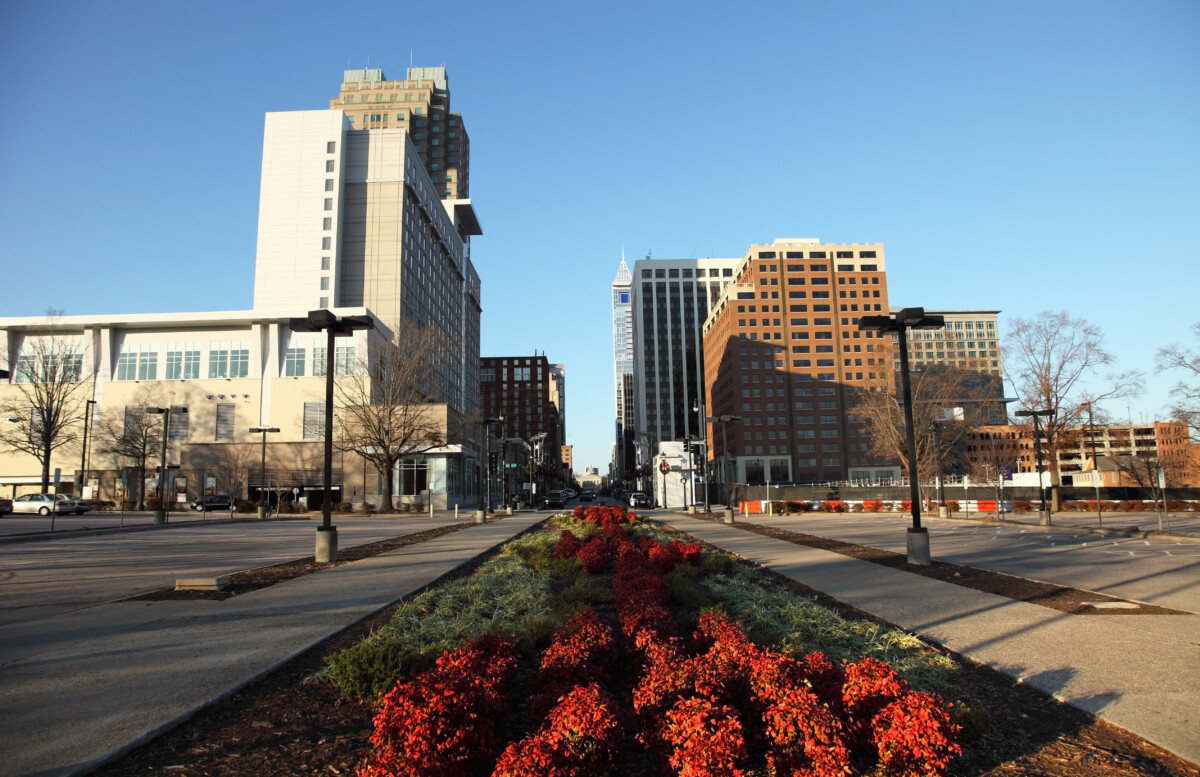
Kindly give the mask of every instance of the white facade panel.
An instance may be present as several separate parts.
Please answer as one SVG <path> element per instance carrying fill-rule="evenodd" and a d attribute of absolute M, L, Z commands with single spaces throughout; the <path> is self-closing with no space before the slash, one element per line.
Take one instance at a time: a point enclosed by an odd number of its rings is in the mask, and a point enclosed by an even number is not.
<path fill-rule="evenodd" d="M 265 124 L 254 298 L 255 311 L 314 309 L 331 306 L 335 300 L 343 177 L 344 132 L 351 127 L 342 112 L 319 110 L 267 114 Z M 327 288 L 321 288 L 324 277 Z"/>

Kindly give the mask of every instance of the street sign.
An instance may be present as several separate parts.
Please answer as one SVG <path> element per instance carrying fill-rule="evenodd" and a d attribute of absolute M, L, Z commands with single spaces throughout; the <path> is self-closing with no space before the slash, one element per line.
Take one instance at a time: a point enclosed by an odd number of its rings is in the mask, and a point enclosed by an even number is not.
<path fill-rule="evenodd" d="M 59 489 L 61 476 L 61 468 L 55 468 L 53 480 L 54 490 L 56 493 Z"/>

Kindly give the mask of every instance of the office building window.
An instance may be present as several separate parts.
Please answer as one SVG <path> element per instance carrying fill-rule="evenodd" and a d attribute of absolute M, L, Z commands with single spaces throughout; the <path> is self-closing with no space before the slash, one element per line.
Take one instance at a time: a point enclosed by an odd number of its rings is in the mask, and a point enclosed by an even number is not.
<path fill-rule="evenodd" d="M 301 377 L 305 375 L 305 369 L 306 349 L 302 346 L 298 347 L 289 347 L 285 353 L 284 368 L 284 375 L 290 377 Z"/>
<path fill-rule="evenodd" d="M 330 270 L 330 257 L 321 257 L 321 270 L 326 271 Z"/>
<path fill-rule="evenodd" d="M 157 369 L 157 346 L 148 343 L 139 345 L 138 362 L 138 380 L 155 380 Z"/>
<path fill-rule="evenodd" d="M 137 356 L 131 345 L 125 347 L 118 357 L 116 373 L 116 380 L 121 381 L 136 380 Z M 23 370 L 18 367 L 18 377 L 25 375 L 33 370 Z M 18 382 L 26 382 L 19 379 Z"/>
<path fill-rule="evenodd" d="M 331 250 L 331 237 L 323 237 L 321 244 L 321 249 L 325 251 Z"/>
<path fill-rule="evenodd" d="M 335 153 L 336 147 L 336 141 L 328 141 L 327 144 L 327 153 Z"/>

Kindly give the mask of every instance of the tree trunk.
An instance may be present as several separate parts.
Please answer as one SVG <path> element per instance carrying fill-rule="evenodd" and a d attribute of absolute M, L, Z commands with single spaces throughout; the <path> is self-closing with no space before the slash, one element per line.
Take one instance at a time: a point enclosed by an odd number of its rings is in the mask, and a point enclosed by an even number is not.
<path fill-rule="evenodd" d="M 382 484 L 381 501 L 378 512 L 387 514 L 396 512 L 393 502 L 393 482 L 391 474 L 395 467 L 395 462 L 389 460 L 381 467 L 378 462 L 374 462 L 377 472 L 381 477 Z"/>

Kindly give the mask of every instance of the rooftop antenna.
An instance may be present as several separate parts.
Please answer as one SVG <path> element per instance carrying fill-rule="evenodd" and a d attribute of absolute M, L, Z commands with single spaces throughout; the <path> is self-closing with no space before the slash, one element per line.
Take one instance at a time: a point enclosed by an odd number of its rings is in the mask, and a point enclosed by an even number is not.
<path fill-rule="evenodd" d="M 410 69 L 413 65 L 413 51 L 414 50 L 410 49 Z"/>

